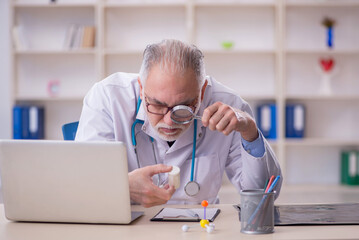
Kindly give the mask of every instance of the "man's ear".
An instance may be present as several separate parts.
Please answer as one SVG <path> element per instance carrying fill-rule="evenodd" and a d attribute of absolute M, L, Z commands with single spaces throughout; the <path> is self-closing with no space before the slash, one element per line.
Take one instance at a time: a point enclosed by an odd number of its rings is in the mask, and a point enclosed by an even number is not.
<path fill-rule="evenodd" d="M 204 96 L 205 90 L 207 86 L 208 82 L 206 79 L 205 82 L 202 87 L 201 92 L 201 101 L 202 101 Z"/>
<path fill-rule="evenodd" d="M 137 80 L 140 87 L 140 96 L 141 100 L 143 100 L 142 91 L 143 93 L 142 89 L 143 89 L 140 78 L 139 76 Z"/>

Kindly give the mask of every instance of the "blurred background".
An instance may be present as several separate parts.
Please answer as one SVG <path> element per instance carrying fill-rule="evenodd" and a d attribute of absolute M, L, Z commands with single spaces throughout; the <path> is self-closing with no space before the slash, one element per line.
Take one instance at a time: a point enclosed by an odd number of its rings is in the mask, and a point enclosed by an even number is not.
<path fill-rule="evenodd" d="M 359 0 L 154 0 L 1 0 L 0 5 L 0 97 L 0 139 L 62 139 L 61 125 L 69 122 L 78 121 L 81 111 L 83 97 L 94 83 L 115 72 L 139 72 L 142 53 L 147 44 L 160 41 L 164 38 L 174 38 L 193 43 L 204 52 L 207 74 L 233 89 L 251 105 L 259 127 L 270 143 L 276 153 L 283 170 L 286 185 L 314 185 L 354 186 L 359 184 L 359 129 L 357 125 L 359 117 Z"/>

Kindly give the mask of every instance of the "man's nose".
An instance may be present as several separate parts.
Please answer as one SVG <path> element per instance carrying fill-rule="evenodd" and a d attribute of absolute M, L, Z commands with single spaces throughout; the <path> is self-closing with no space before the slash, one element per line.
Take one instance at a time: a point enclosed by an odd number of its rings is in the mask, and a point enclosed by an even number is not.
<path fill-rule="evenodd" d="M 172 126 L 174 123 L 171 118 L 171 111 L 168 111 L 167 114 L 165 114 L 163 118 L 164 122 L 165 123 L 169 126 Z"/>

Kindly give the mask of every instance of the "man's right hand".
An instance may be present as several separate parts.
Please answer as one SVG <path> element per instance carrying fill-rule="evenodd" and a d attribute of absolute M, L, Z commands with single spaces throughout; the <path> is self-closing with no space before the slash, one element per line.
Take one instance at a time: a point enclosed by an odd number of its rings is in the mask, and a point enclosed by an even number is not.
<path fill-rule="evenodd" d="M 167 184 L 162 188 L 159 187 L 154 184 L 152 178 L 155 174 L 162 173 L 170 172 L 172 170 L 172 166 L 169 166 L 161 164 L 156 165 L 148 166 L 134 170 L 128 174 L 129 178 L 129 184 L 131 201 L 132 200 L 146 207 L 151 207 L 157 205 L 165 204 L 171 198 L 175 191 L 174 187 Z"/>

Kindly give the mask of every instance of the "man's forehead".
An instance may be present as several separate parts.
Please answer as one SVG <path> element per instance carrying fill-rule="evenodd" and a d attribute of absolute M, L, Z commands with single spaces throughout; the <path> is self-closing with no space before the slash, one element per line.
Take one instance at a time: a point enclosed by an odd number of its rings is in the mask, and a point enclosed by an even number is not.
<path fill-rule="evenodd" d="M 169 104 L 173 104 L 182 101 L 186 101 L 194 98 L 198 95 L 199 91 L 198 84 L 196 77 L 193 70 L 190 70 L 183 72 L 172 71 L 174 70 L 172 68 L 168 69 L 164 69 L 158 65 L 152 67 L 148 75 L 145 85 L 146 94 L 153 98 L 156 98 L 156 100 Z"/>
<path fill-rule="evenodd" d="M 198 83 L 196 77 L 196 75 L 190 70 L 184 72 L 180 72 L 168 71 L 157 68 L 153 68 L 149 73 L 146 82 L 146 86 L 153 88 L 160 89 L 162 90 L 167 89 L 167 90 L 173 88 L 179 90 L 183 89 L 187 91 L 189 89 L 197 88 L 198 90 Z"/>

